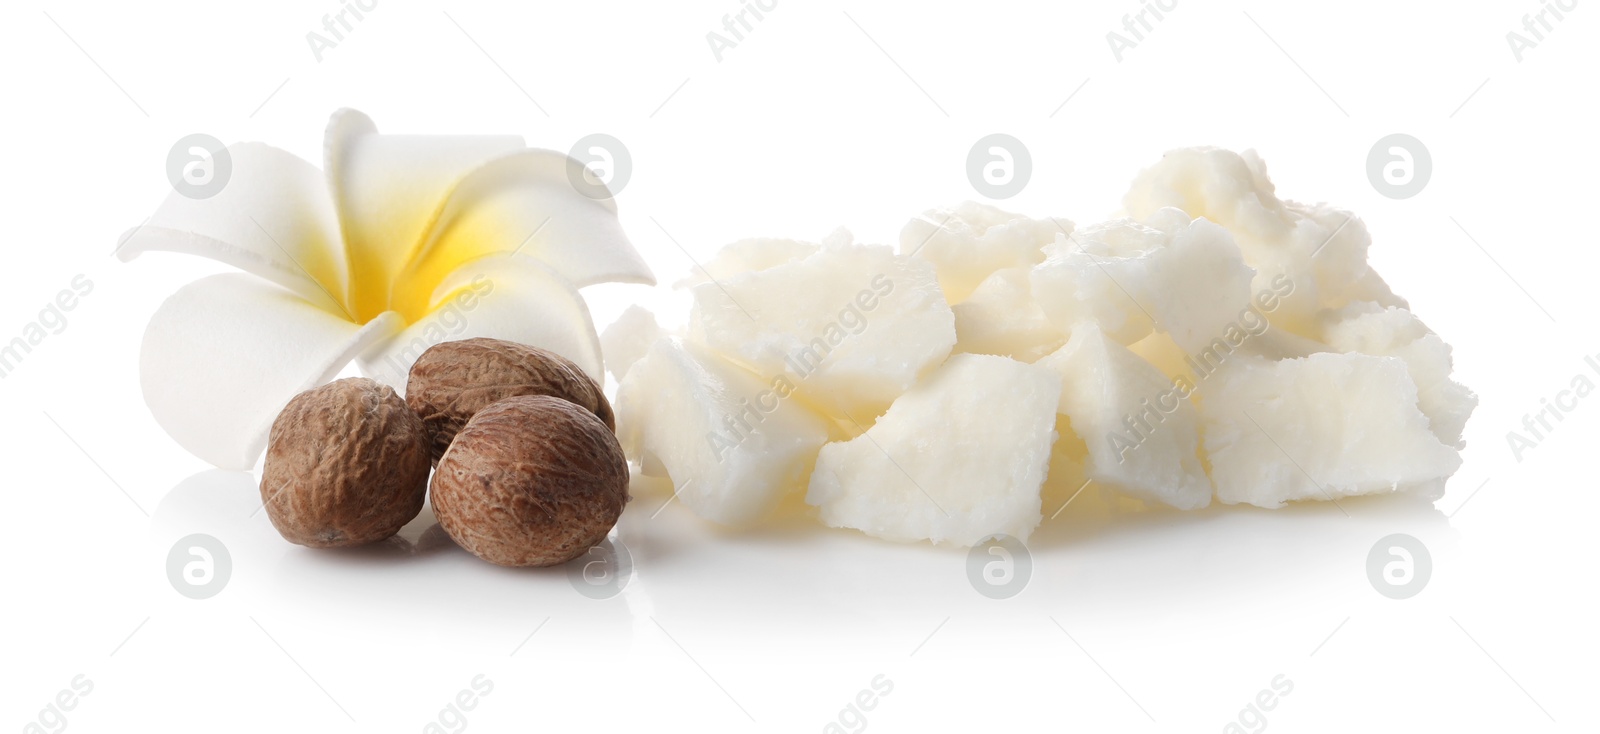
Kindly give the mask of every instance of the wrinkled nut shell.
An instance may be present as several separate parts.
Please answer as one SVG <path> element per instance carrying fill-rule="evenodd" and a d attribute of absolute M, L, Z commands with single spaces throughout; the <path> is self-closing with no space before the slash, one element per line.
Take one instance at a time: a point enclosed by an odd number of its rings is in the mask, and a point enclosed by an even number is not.
<path fill-rule="evenodd" d="M 430 465 L 426 426 L 394 389 L 367 378 L 348 378 L 303 392 L 288 403 L 271 427 L 260 489 L 269 520 L 285 539 L 297 544 L 314 547 L 354 546 L 386 539 L 419 514 L 424 502 Z"/>
<path fill-rule="evenodd" d="M 501 566 L 547 566 L 568 562 L 604 539 L 616 522 L 629 498 L 627 461 L 613 432 L 590 412 L 566 400 L 544 396 L 519 396 L 500 401 L 478 412 L 459 433 L 438 466 L 432 482 L 431 504 L 443 528 L 459 545 L 483 559 Z"/>
<path fill-rule="evenodd" d="M 458 432 L 479 410 L 509 397 L 539 395 L 562 398 L 591 411 L 608 429 L 615 429 L 612 409 L 600 386 L 573 362 L 548 350 L 486 337 L 437 344 L 424 352 L 413 365 L 408 376 L 406 400 L 427 425 L 432 435 L 432 460 L 436 466 Z"/>

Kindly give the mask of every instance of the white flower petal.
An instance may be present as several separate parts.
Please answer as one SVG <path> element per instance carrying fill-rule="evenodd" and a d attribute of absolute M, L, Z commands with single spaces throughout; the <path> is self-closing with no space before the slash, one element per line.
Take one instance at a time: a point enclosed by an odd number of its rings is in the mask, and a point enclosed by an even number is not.
<path fill-rule="evenodd" d="M 315 300 L 344 298 L 346 271 L 334 209 L 321 173 L 311 164 L 283 150 L 258 143 L 241 143 L 228 147 L 232 174 L 221 191 L 207 199 L 192 199 L 175 191 L 169 194 L 148 222 L 127 232 L 115 253 L 126 262 L 147 251 L 169 251 L 208 257 L 275 282 Z"/>
<path fill-rule="evenodd" d="M 524 147 L 522 138 L 515 136 L 380 135 L 370 118 L 355 110 L 345 109 L 335 112 L 328 126 L 325 142 L 326 171 L 342 229 L 351 276 L 351 303 L 356 316 L 363 321 L 389 309 L 389 292 L 396 275 L 412 260 L 447 194 L 464 175 L 488 161 Z"/>
<path fill-rule="evenodd" d="M 365 374 L 401 389 L 416 358 L 429 347 L 442 342 L 479 337 L 491 337 L 544 348 L 571 359 L 599 383 L 604 381 L 599 339 L 585 302 L 572 284 L 548 266 L 532 258 L 520 255 L 485 257 L 467 264 L 448 276 L 432 295 L 433 311 L 389 340 L 360 355 L 358 363 Z"/>
<path fill-rule="evenodd" d="M 630 243 L 618 220 L 615 202 L 609 198 L 591 198 L 572 184 L 586 173 L 583 164 L 560 152 L 538 149 L 527 149 L 492 160 L 467 174 L 449 194 L 426 244 L 396 287 L 395 304 L 415 303 L 463 263 L 488 255 L 517 252 L 542 260 L 579 288 L 605 281 L 655 285 L 653 274 Z"/>
<path fill-rule="evenodd" d="M 399 330 L 401 323 L 396 314 L 385 314 L 361 327 L 309 302 L 294 293 L 250 275 L 229 273 L 209 277 L 184 286 L 159 307 L 145 331 L 140 360 L 143 395 L 158 423 L 185 449 L 220 468 L 249 470 L 265 447 L 269 427 L 284 404 L 299 392 L 329 380 L 365 348 Z"/>

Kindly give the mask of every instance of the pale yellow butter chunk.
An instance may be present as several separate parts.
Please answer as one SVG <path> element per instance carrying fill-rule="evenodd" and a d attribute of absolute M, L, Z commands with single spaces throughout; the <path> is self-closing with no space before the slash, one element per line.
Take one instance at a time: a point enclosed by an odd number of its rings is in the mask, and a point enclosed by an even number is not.
<path fill-rule="evenodd" d="M 1245 503 L 1271 508 L 1299 500 L 1334 500 L 1351 496 L 1410 490 L 1433 499 L 1462 462 L 1456 450 L 1442 443 L 1430 429 L 1428 418 L 1418 409 L 1418 393 L 1403 359 L 1359 354 L 1318 353 L 1308 357 L 1272 362 L 1247 356 L 1230 362 L 1200 386 L 1204 399 L 1201 410 L 1205 446 L 1219 500 L 1228 504 Z"/>
<path fill-rule="evenodd" d="M 785 494 L 803 487 L 819 448 L 831 437 L 829 422 L 794 399 L 792 384 L 782 377 L 768 379 L 730 363 L 695 344 L 671 337 L 658 340 L 641 360 L 634 364 L 620 384 L 616 404 L 618 436 L 629 458 L 644 465 L 645 474 L 668 474 L 682 503 L 703 518 L 725 524 L 743 524 L 760 518 L 773 509 Z"/>
<path fill-rule="evenodd" d="M 1450 346 L 1413 314 L 1403 308 L 1359 301 L 1337 313 L 1326 331 L 1327 342 L 1338 351 L 1398 357 L 1404 361 L 1418 390 L 1418 407 L 1429 420 L 1430 428 L 1443 443 L 1459 449 L 1463 447 L 1462 434 L 1468 419 L 1478 403 L 1478 397 L 1465 386 L 1450 379 L 1453 363 Z"/>
<path fill-rule="evenodd" d="M 652 312 L 638 305 L 631 305 L 599 335 L 606 368 L 619 383 L 635 363 L 642 358 L 655 342 L 668 334 L 658 323 Z"/>
<path fill-rule="evenodd" d="M 1374 301 L 1387 306 L 1405 306 L 1366 261 L 1371 239 L 1364 223 L 1350 212 L 1321 204 L 1308 205 L 1280 199 L 1260 157 L 1251 149 L 1241 153 L 1202 146 L 1168 151 L 1161 161 L 1139 173 L 1123 200 L 1124 210 L 1133 217 L 1142 220 L 1165 208 L 1179 208 L 1190 216 L 1215 222 L 1231 232 L 1249 266 L 1255 270 L 1252 292 L 1264 292 L 1287 278 L 1294 286 L 1283 307 L 1269 314 L 1275 325 L 1315 339 L 1321 310 L 1338 309 L 1354 301 Z"/>
<path fill-rule="evenodd" d="M 1057 411 L 1068 417 L 1073 431 L 1086 443 L 1088 454 L 1086 465 L 1088 478 L 1133 497 L 1167 504 L 1180 509 L 1197 509 L 1209 505 L 1213 488 L 1198 458 L 1198 417 L 1187 397 L 1190 388 L 1175 383 L 1128 348 L 1107 337 L 1091 323 L 1083 323 L 1061 349 L 1036 363 L 1055 372 L 1063 384 Z"/>
<path fill-rule="evenodd" d="M 953 207 L 930 210 L 908 222 L 901 231 L 899 253 L 906 255 L 914 255 L 935 264 L 940 285 L 952 305 L 964 302 L 983 281 L 996 271 L 1006 268 L 1031 266 L 1043 260 L 1042 247 L 1053 241 L 1057 235 L 1071 233 L 1074 223 L 1061 218 L 1035 219 L 998 209 L 990 205 L 968 201 Z"/>
<path fill-rule="evenodd" d="M 820 508 L 821 520 L 829 526 L 855 528 L 875 537 L 906 542 L 925 540 L 968 547 L 997 532 L 1025 540 L 1041 521 L 1040 491 L 1057 434 L 1054 427 L 1061 380 L 1049 370 L 998 356 L 958 354 L 905 394 L 862 436 L 822 447 L 805 501 Z"/>
<path fill-rule="evenodd" d="M 1197 352 L 1222 333 L 1251 307 L 1253 270 L 1246 265 L 1230 233 L 1217 225 L 1170 208 L 1156 211 L 1143 222 L 1124 218 L 1089 227 L 1068 238 L 1064 236 L 1046 248 L 1047 259 L 1030 272 L 1034 300 L 1056 327 L 1068 332 L 1082 321 L 1092 321 L 1119 343 L 1132 344 L 1154 331 L 1167 332 L 1181 348 Z"/>
<path fill-rule="evenodd" d="M 1017 267 L 998 270 L 985 279 L 964 302 L 952 306 L 957 336 L 956 351 L 961 352 L 1007 356 L 1026 362 L 1032 362 L 1060 347 L 1067 339 L 1066 333 L 1049 320 L 1032 298 L 1029 268 Z"/>
<path fill-rule="evenodd" d="M 867 422 L 949 355 L 955 342 L 954 317 L 938 285 L 932 266 L 923 260 L 896 255 L 890 247 L 853 244 L 846 234 L 831 236 L 818 251 L 804 259 L 694 287 L 689 337 L 761 374 L 787 377 L 809 401 L 832 413 Z"/>

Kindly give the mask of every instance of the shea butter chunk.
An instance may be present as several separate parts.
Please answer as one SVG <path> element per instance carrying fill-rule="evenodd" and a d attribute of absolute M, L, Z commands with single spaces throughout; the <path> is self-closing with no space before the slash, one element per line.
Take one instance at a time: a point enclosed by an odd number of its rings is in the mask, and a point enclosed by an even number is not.
<path fill-rule="evenodd" d="M 1054 425 L 1061 380 L 1049 370 L 997 356 L 958 354 L 904 395 L 862 436 L 822 447 L 805 501 L 821 508 L 821 519 L 830 526 L 856 528 L 872 536 L 899 541 L 928 540 L 970 546 L 997 532 L 1025 540 L 1041 520 L 1040 493 L 1055 436 Z"/>
<path fill-rule="evenodd" d="M 1030 266 L 1043 260 L 1042 247 L 1055 239 L 1056 235 L 1072 232 L 1073 223 L 1064 219 L 1034 219 L 1001 210 L 989 205 L 968 201 L 954 207 L 930 210 L 908 222 L 901 231 L 899 253 L 908 255 L 914 254 L 934 264 L 937 270 L 939 282 L 951 304 L 963 302 L 991 273 L 1004 268 Z"/>
<path fill-rule="evenodd" d="M 1402 359 L 1358 354 L 1322 353 L 1303 358 L 1273 362 L 1247 357 L 1228 363 L 1202 385 L 1204 442 L 1220 502 L 1275 508 L 1296 500 L 1321 500 L 1397 491 L 1412 491 L 1432 496 L 1461 464 L 1460 455 L 1431 432 L 1428 419 L 1418 408 L 1418 392 Z"/>
<path fill-rule="evenodd" d="M 702 517 L 723 524 L 739 524 L 759 519 L 789 491 L 803 486 L 819 448 L 829 437 L 829 423 L 794 399 L 792 383 L 782 377 L 768 379 L 728 362 L 697 345 L 674 338 L 660 339 L 628 372 L 617 391 L 618 436 L 629 458 L 643 464 L 648 471 L 658 467 L 669 475 L 683 504 Z"/>
<path fill-rule="evenodd" d="M 599 335 L 606 368 L 619 383 L 631 368 L 649 349 L 656 341 L 669 335 L 660 325 L 652 312 L 638 305 L 631 305 Z"/>
<path fill-rule="evenodd" d="M 1338 351 L 1398 357 L 1404 361 L 1418 391 L 1418 407 L 1428 419 L 1431 429 L 1441 442 L 1459 449 L 1463 447 L 1462 434 L 1466 423 L 1478 402 L 1477 396 L 1465 386 L 1450 379 L 1453 365 L 1450 346 L 1413 314 L 1403 308 L 1382 306 L 1376 303 L 1362 302 L 1352 304 L 1341 311 L 1326 332 L 1327 342 Z"/>
<path fill-rule="evenodd" d="M 835 236 L 809 257 L 758 272 L 752 272 L 694 287 L 690 326 L 691 338 L 763 375 L 787 377 L 807 399 L 834 414 L 847 413 L 862 421 L 869 420 L 951 353 L 955 340 L 954 318 L 936 280 L 932 266 L 923 260 L 895 255 L 890 247 L 853 244 L 846 236 Z"/>
<path fill-rule="evenodd" d="M 1252 292 L 1264 292 L 1287 278 L 1295 284 L 1292 293 L 1269 316 L 1275 325 L 1314 339 L 1320 311 L 1340 308 L 1353 301 L 1366 300 L 1397 306 L 1405 305 L 1366 262 L 1371 239 L 1363 222 L 1349 212 L 1322 204 L 1310 205 L 1279 199 L 1262 160 L 1252 149 L 1239 153 L 1224 149 L 1200 147 L 1168 151 L 1161 161 L 1139 173 L 1123 200 L 1124 210 L 1141 221 L 1165 208 L 1177 208 L 1194 217 L 1217 223 L 1233 235 L 1247 264 L 1256 271 Z"/>
<path fill-rule="evenodd" d="M 1182 348 L 1195 352 L 1222 334 L 1251 307 L 1251 281 L 1255 272 L 1244 263 L 1238 248 L 1226 230 L 1206 220 L 1192 220 L 1181 210 L 1165 209 L 1153 213 L 1145 223 L 1125 218 L 1089 227 L 1070 238 L 1063 238 L 1046 248 L 1047 260 L 1033 269 L 1031 279 L 1033 295 L 1045 314 L 1061 329 L 1070 331 L 1078 322 L 1089 320 L 1121 344 L 1132 344 L 1155 330 L 1165 332 Z"/>
<path fill-rule="evenodd" d="M 998 270 L 985 279 L 966 301 L 952 306 L 957 336 L 956 351 L 961 352 L 1008 356 L 1025 362 L 1032 362 L 1060 347 L 1066 340 L 1066 333 L 1052 323 L 1031 297 L 1030 268 L 1017 267 Z"/>
<path fill-rule="evenodd" d="M 1090 322 L 1078 327 L 1064 347 L 1036 363 L 1055 372 L 1063 384 L 1057 410 L 1069 418 L 1072 429 L 1088 446 L 1087 476 L 1098 483 L 1143 500 L 1161 502 L 1180 509 L 1197 509 L 1209 505 L 1213 489 L 1197 455 L 1199 441 L 1197 413 L 1187 398 L 1193 384 L 1181 380 L 1176 383 L 1126 347 L 1107 337 Z"/>

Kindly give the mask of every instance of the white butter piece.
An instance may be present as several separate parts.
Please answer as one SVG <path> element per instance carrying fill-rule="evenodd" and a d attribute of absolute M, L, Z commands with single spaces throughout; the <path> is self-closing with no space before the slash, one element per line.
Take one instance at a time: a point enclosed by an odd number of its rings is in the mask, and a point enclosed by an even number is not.
<path fill-rule="evenodd" d="M 1463 385 L 1450 379 L 1453 363 L 1450 346 L 1413 314 L 1403 308 L 1361 301 L 1350 305 L 1338 313 L 1326 331 L 1326 340 L 1338 351 L 1398 357 L 1404 361 L 1418 391 L 1418 407 L 1429 420 L 1430 428 L 1444 444 L 1463 449 L 1462 433 L 1468 419 L 1478 403 L 1477 395 Z"/>
<path fill-rule="evenodd" d="M 1055 372 L 1063 383 L 1057 411 L 1070 419 L 1071 430 L 1085 442 L 1088 450 L 1087 477 L 1138 499 L 1161 502 L 1182 509 L 1197 509 L 1209 505 L 1213 489 L 1198 457 L 1198 417 L 1185 392 L 1149 363 L 1104 334 L 1091 323 L 1083 323 L 1063 348 L 1036 363 Z"/>
<path fill-rule="evenodd" d="M 940 285 L 950 304 L 962 303 L 990 275 L 999 269 L 1030 266 L 1043 260 L 1042 247 L 1055 240 L 1057 235 L 1072 233 L 1074 224 L 1066 219 L 1033 219 L 980 203 L 968 201 L 954 207 L 930 210 L 908 222 L 901 230 L 899 252 L 904 255 L 913 254 L 935 264 Z"/>
<path fill-rule="evenodd" d="M 896 255 L 889 247 L 852 244 L 847 236 L 831 238 L 819 251 L 801 260 L 693 287 L 690 337 L 765 376 L 787 375 L 807 399 L 836 415 L 848 414 L 866 423 L 949 355 L 955 343 L 954 317 L 937 283 L 932 266 L 923 260 Z"/>
<path fill-rule="evenodd" d="M 958 354 L 901 398 L 862 436 L 822 447 L 805 501 L 820 508 L 822 521 L 831 526 L 856 528 L 872 536 L 899 541 L 925 540 L 971 547 L 997 532 L 1025 540 L 1041 520 L 1040 492 L 1055 439 L 1055 408 L 1061 388 L 1059 378 L 1049 370 L 997 356 Z"/>
<path fill-rule="evenodd" d="M 1247 266 L 1228 231 L 1206 220 L 1192 220 L 1181 210 L 1163 209 L 1152 213 L 1146 223 L 1122 218 L 1083 229 L 1071 238 L 1062 238 L 1046 248 L 1047 260 L 1032 270 L 1031 281 L 1035 301 L 1057 327 L 1069 332 L 1081 321 L 1091 321 L 1121 344 L 1132 344 L 1155 330 L 1166 332 L 1184 349 L 1192 352 L 1202 349 L 1250 308 L 1253 270 Z"/>
<path fill-rule="evenodd" d="M 997 270 L 984 280 L 966 300 L 953 306 L 958 352 L 1007 356 L 1025 362 L 1032 362 L 1060 347 L 1067 340 L 1067 334 L 1050 321 L 1032 298 L 1030 268 L 1017 267 Z"/>
<path fill-rule="evenodd" d="M 1219 501 L 1275 508 L 1291 501 L 1322 500 L 1398 491 L 1414 491 L 1432 497 L 1462 463 L 1457 451 L 1438 440 L 1418 406 L 1417 390 L 1401 358 L 1354 354 L 1322 353 L 1303 358 L 1273 362 L 1247 357 L 1230 362 L 1200 386 L 1204 440 Z"/>
<path fill-rule="evenodd" d="M 671 479 L 683 504 L 705 519 L 726 524 L 745 524 L 764 516 L 788 493 L 804 486 L 819 448 L 831 437 L 829 423 L 799 402 L 781 379 L 767 379 L 732 364 L 698 346 L 672 337 L 658 340 L 620 383 L 616 404 L 618 436 L 629 458 L 644 465 L 647 475 L 664 471 Z"/>
<path fill-rule="evenodd" d="M 659 325 L 652 312 L 636 304 L 630 306 L 611 324 L 604 329 L 599 337 L 606 368 L 619 383 L 624 378 L 631 367 L 642 357 L 655 342 L 668 334 Z"/>

